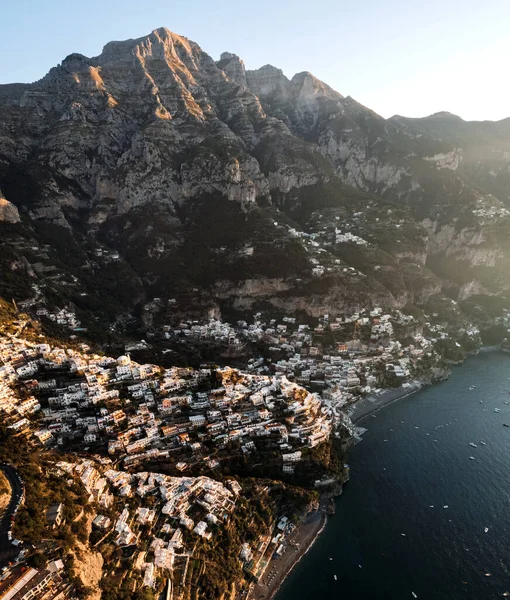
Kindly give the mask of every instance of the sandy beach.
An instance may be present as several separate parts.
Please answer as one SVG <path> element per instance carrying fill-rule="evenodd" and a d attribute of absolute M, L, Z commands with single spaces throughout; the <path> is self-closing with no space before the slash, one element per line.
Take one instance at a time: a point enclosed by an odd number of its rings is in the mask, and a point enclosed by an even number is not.
<path fill-rule="evenodd" d="M 422 384 L 418 382 L 412 382 L 409 386 L 386 390 L 375 396 L 369 396 L 355 403 L 355 404 L 349 411 L 349 415 L 353 423 L 357 422 L 371 414 L 377 411 L 381 408 L 397 400 L 401 399 L 418 391 L 422 386 Z"/>
<path fill-rule="evenodd" d="M 271 560 L 263 576 L 259 582 L 252 587 L 248 596 L 248 600 L 270 600 L 274 597 L 287 576 L 290 572 L 311 547 L 326 525 L 327 517 L 323 512 L 319 511 L 309 516 L 306 521 L 299 526 L 291 535 L 286 538 L 287 545 L 285 550 L 280 558 Z"/>
<path fill-rule="evenodd" d="M 280 558 L 272 559 L 260 581 L 251 588 L 246 600 L 272 600 L 290 572 L 311 547 L 325 527 L 327 520 L 326 514 L 320 511 L 313 514 L 286 539 L 286 549 Z M 422 384 L 418 382 L 413 382 L 409 386 L 386 390 L 375 396 L 367 397 L 358 402 L 350 409 L 349 414 L 353 422 L 357 422 L 393 402 L 410 395 L 421 389 Z"/>

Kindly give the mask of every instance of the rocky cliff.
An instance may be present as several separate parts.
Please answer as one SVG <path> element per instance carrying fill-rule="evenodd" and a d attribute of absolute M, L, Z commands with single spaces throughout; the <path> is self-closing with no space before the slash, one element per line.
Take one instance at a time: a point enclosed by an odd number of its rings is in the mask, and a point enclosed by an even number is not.
<path fill-rule="evenodd" d="M 465 298 L 473 294 L 500 294 L 506 291 L 508 266 L 510 123 L 469 123 L 445 113 L 422 119 L 385 119 L 303 71 L 290 79 L 272 65 L 248 72 L 239 56 L 225 51 L 217 63 L 195 43 L 162 27 L 139 39 L 108 43 L 97 58 L 72 53 L 35 84 L 0 85 L 0 213 L 2 294 L 22 299 L 31 295 L 74 305 L 88 318 L 112 321 L 157 295 L 163 301 L 191 293 L 197 299 L 213 299 L 221 308 L 248 309 L 264 303 L 280 310 L 339 313 L 357 305 L 403 306 L 445 292 Z"/>

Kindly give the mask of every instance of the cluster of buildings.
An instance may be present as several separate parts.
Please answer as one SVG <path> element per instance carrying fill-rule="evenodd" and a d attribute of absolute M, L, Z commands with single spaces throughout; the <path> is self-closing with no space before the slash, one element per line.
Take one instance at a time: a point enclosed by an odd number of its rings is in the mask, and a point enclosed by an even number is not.
<path fill-rule="evenodd" d="M 251 544 L 246 542 L 241 546 L 240 559 L 243 565 L 243 569 L 250 575 L 250 578 L 256 582 L 261 582 L 270 564 L 272 559 L 281 557 L 292 543 L 287 539 L 294 529 L 294 526 L 285 515 L 280 518 L 272 523 L 268 533 L 260 536 Z M 299 547 L 294 544 L 295 549 Z"/>
<path fill-rule="evenodd" d="M 89 501 L 98 510 L 93 516 L 92 524 L 106 543 L 112 543 L 121 548 L 129 547 L 133 558 L 132 564 L 142 572 L 144 585 L 155 588 L 158 575 L 166 576 L 173 571 L 175 564 L 188 561 L 193 555 L 193 550 L 199 538 L 211 539 L 221 527 L 225 527 L 236 505 L 237 498 L 243 491 L 237 480 L 231 479 L 224 483 L 205 477 L 173 477 L 158 473 L 148 472 L 130 473 L 115 469 L 111 460 L 107 458 L 95 459 L 82 459 L 74 463 L 62 461 L 56 464 L 55 471 L 67 477 L 78 478 L 89 494 Z M 110 517 L 100 511 L 106 508 Z"/>
<path fill-rule="evenodd" d="M 0 338 L 0 411 L 4 413 L 6 425 L 15 433 L 27 433 L 38 443 L 46 446 L 57 445 L 68 449 L 95 448 L 123 460 L 126 466 L 134 466 L 148 460 L 174 458 L 178 472 L 197 465 L 213 470 L 234 453 L 247 454 L 268 449 L 279 454 L 282 468 L 287 461 L 283 459 L 304 448 L 316 446 L 327 439 L 332 429 L 332 419 L 320 397 L 288 379 L 282 372 L 269 375 L 246 373 L 228 367 L 214 369 L 162 368 L 134 363 L 127 355 L 114 359 L 68 348 L 53 348 L 46 344 L 35 344 L 13 336 Z"/>
<path fill-rule="evenodd" d="M 242 341 L 237 332 L 231 325 L 216 318 L 212 318 L 206 322 L 187 320 L 182 321 L 174 328 L 165 325 L 163 329 L 165 339 L 169 339 L 180 338 L 185 339 L 189 338 L 202 339 L 217 343 L 224 343 L 236 345 L 241 345 Z"/>
<path fill-rule="evenodd" d="M 74 311 L 69 308 L 60 308 L 56 307 L 49 309 L 41 299 L 42 295 L 39 286 L 34 286 L 34 297 L 18 304 L 20 309 L 29 311 L 39 319 L 46 318 L 52 321 L 58 325 L 78 332 L 85 331 L 76 315 Z"/>
<path fill-rule="evenodd" d="M 65 578 L 61 578 L 62 570 L 65 566 L 61 560 L 55 560 L 49 562 L 45 569 L 39 569 L 28 567 L 24 565 L 17 565 L 11 568 L 5 568 L 0 581 L 0 598 L 3 600 L 30 600 L 38 598 L 44 598 L 50 600 L 55 600 L 66 597 L 65 593 L 68 588 Z"/>
<path fill-rule="evenodd" d="M 258 375 L 269 375 L 320 392 L 323 404 L 322 413 L 334 419 L 341 417 L 340 409 L 363 395 L 375 393 L 388 381 L 396 385 L 412 380 L 422 360 L 434 354 L 432 338 L 424 336 L 424 327 L 412 316 L 397 310 L 385 312 L 380 307 L 334 318 L 325 315 L 314 323 L 300 321 L 295 317 L 269 318 L 260 313 L 255 314 L 252 323 L 242 320 L 233 325 L 223 324 L 224 331 L 228 333 L 229 339 L 239 340 L 239 344 L 254 343 L 267 349 L 265 356 L 249 359 L 246 371 Z M 194 322 L 187 330 L 187 340 L 204 341 L 215 339 L 211 332 L 219 329 L 218 320 L 212 320 L 211 324 Z M 444 325 L 427 323 L 427 331 L 435 338 L 449 337 Z M 186 323 L 182 323 L 180 328 L 165 328 L 166 337 L 181 337 Z M 405 336 L 407 343 L 400 342 L 398 338 Z"/>

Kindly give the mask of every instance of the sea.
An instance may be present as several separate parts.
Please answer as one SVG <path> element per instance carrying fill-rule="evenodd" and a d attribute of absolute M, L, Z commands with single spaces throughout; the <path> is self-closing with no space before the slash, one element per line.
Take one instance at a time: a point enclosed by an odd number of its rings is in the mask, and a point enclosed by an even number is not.
<path fill-rule="evenodd" d="M 510 596 L 510 429 L 502 424 L 510 424 L 510 354 L 483 352 L 454 368 L 449 379 L 385 407 L 357 424 L 367 428 L 362 441 L 353 448 L 349 456 L 351 479 L 336 502 L 336 514 L 329 518 L 326 529 L 283 584 L 275 600 L 409 600 L 414 598 L 432 600 L 488 600 Z"/>

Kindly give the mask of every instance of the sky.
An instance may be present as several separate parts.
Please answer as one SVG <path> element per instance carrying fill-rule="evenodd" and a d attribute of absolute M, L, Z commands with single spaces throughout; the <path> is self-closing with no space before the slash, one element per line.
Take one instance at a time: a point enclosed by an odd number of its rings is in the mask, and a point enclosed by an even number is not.
<path fill-rule="evenodd" d="M 1 10 L 0 33 L 0 83 L 36 81 L 69 54 L 75 52 L 96 57 L 108 41 L 141 37 L 160 27 L 165 27 L 196 42 L 217 61 L 222 51 L 234 52 L 243 59 L 248 69 L 255 69 L 268 63 L 281 68 L 290 79 L 296 72 L 309 71 L 345 96 L 349 95 L 386 118 L 396 114 L 412 117 L 422 117 L 442 110 L 454 113 L 467 120 L 495 120 L 510 117 L 510 80 L 508 76 L 510 0 L 263 0 L 88 0 L 84 2 L 69 0 L 4 0 Z"/>

